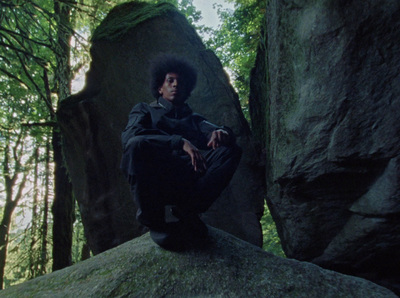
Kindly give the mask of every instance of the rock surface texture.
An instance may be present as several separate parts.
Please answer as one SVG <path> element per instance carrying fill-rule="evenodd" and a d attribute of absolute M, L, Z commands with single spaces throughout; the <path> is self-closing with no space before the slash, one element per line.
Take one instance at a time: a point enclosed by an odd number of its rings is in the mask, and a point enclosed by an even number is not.
<path fill-rule="evenodd" d="M 267 87 L 264 92 L 268 94 L 266 151 L 268 163 L 267 174 L 268 203 L 278 228 L 284 250 L 288 257 L 309 261 L 325 267 L 372 280 L 400 292 L 400 41 L 400 2 L 396 0 L 382 1 L 338 1 L 334 0 L 304 1 L 271 0 L 267 9 L 266 24 L 266 59 L 258 67 L 268 68 Z M 265 80 L 260 76 L 254 76 L 252 80 Z"/>
<path fill-rule="evenodd" d="M 1 291 L 0 297 L 198 297 L 347 297 L 373 298 L 384 297 L 397 297 L 387 289 L 360 278 L 345 275 L 324 269 L 310 263 L 281 258 L 268 253 L 257 247 L 216 229 L 211 229 L 209 244 L 202 249 L 194 249 L 180 253 L 173 253 L 162 249 L 155 245 L 147 234 L 73 266 Z"/>
<path fill-rule="evenodd" d="M 209 224 L 231 233 L 242 239 L 257 245 L 262 245 L 262 236 L 259 220 L 263 211 L 262 175 L 257 174 L 253 167 L 255 156 L 249 128 L 241 111 L 238 99 L 217 57 L 205 48 L 195 31 L 175 8 L 168 4 L 153 5 L 133 2 L 115 7 L 93 34 L 91 52 L 92 61 L 86 80 L 86 86 L 82 92 L 63 101 L 58 112 L 64 138 L 64 151 L 75 194 L 79 204 L 87 238 L 92 251 L 96 254 L 140 235 L 145 231 L 135 220 L 136 208 L 130 195 L 129 185 L 118 169 L 122 152 L 120 136 L 127 123 L 129 112 L 136 103 L 154 101 L 149 89 L 149 62 L 161 53 L 171 53 L 179 55 L 192 62 L 198 70 L 198 81 L 197 86 L 188 102 L 195 112 L 202 114 L 211 122 L 231 127 L 237 136 L 237 140 L 244 152 L 241 163 L 230 185 L 202 218 Z"/>

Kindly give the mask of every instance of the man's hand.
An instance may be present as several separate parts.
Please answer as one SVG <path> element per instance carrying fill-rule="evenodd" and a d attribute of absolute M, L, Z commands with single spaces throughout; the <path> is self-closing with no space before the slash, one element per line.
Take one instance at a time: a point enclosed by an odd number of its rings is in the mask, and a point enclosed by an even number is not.
<path fill-rule="evenodd" d="M 215 149 L 221 146 L 228 145 L 230 138 L 229 134 L 225 130 L 219 129 L 214 131 L 213 131 L 207 146 L 213 148 L 211 149 Z"/>
<path fill-rule="evenodd" d="M 191 158 L 192 164 L 196 172 L 203 172 L 207 169 L 206 162 L 206 161 L 197 148 L 189 141 L 185 139 L 182 139 L 184 143 L 183 144 L 183 148 L 182 148 Z"/>

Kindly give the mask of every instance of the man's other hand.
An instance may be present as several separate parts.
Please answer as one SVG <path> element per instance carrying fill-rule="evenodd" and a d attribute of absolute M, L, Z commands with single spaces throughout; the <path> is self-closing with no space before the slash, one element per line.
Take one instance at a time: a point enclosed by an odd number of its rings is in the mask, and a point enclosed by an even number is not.
<path fill-rule="evenodd" d="M 203 172 L 207 169 L 206 162 L 206 161 L 197 148 L 189 141 L 185 139 L 183 139 L 183 148 L 182 148 L 191 158 L 192 164 L 196 172 Z"/>
<path fill-rule="evenodd" d="M 212 132 L 209 142 L 208 142 L 207 146 L 213 148 L 211 149 L 215 149 L 221 146 L 224 146 L 229 144 L 230 138 L 229 134 L 225 130 L 219 129 Z"/>

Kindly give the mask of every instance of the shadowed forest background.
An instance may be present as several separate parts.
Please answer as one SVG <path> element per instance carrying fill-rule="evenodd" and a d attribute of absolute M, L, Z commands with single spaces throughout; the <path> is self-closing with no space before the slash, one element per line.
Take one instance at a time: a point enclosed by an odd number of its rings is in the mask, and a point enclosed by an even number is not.
<path fill-rule="evenodd" d="M 110 1 L 85 0 L 75 1 L 53 1 L 47 0 L 25 1 L 0 1 L 0 111 L 1 119 L 0 134 L 1 186 L 0 201 L 1 215 L 0 238 L 0 287 L 4 288 L 73 264 L 90 257 L 91 253 L 85 239 L 79 211 L 72 192 L 72 187 L 64 166 L 59 128 L 56 117 L 56 112 L 61 101 L 71 95 L 72 81 L 87 70 L 90 62 L 89 51 L 91 34 L 113 6 L 127 1 L 114 0 Z M 215 52 L 230 75 L 232 84 L 238 94 L 243 112 L 250 124 L 249 108 L 250 74 L 255 62 L 257 49 L 262 40 L 263 20 L 267 0 L 226 0 L 234 4 L 234 11 L 216 6 L 221 24 L 216 30 L 199 24 L 201 14 L 190 0 L 173 0 L 168 1 L 146 1 L 151 3 L 168 2 L 176 6 L 194 27 L 207 47 Z M 267 208 L 262 220 L 265 250 L 283 256 L 275 226 Z"/>

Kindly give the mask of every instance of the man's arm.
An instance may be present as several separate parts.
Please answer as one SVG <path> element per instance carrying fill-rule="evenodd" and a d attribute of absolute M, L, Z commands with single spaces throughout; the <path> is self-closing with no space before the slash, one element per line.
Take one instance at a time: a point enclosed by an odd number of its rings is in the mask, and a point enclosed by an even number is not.
<path fill-rule="evenodd" d="M 164 132 L 163 131 L 153 127 L 149 106 L 143 103 L 140 103 L 135 106 L 130 113 L 128 123 L 121 136 L 123 148 L 125 148 L 130 139 L 136 136 L 146 136 L 154 142 L 162 146 L 167 146 L 172 149 L 182 149 L 182 136 L 178 135 L 169 135 Z"/>
<path fill-rule="evenodd" d="M 191 142 L 186 139 L 183 138 L 183 151 L 184 151 L 191 157 L 191 161 L 194 169 L 197 172 L 203 172 L 208 169 L 207 168 L 206 161 L 205 159 L 199 151 L 196 146 L 194 146 Z"/>
<path fill-rule="evenodd" d="M 231 137 L 227 131 L 223 129 L 217 129 L 219 130 L 214 130 L 212 133 L 208 143 L 207 146 L 213 148 L 211 149 L 215 149 L 221 146 L 228 146 L 232 143 L 231 138 Z"/>
<path fill-rule="evenodd" d="M 235 137 L 233 133 L 229 128 L 225 127 L 219 127 L 205 120 L 203 120 L 199 123 L 199 127 L 202 133 L 208 137 L 207 146 L 215 150 L 217 148 L 221 146 L 230 146 L 235 144 Z M 202 172 L 207 170 L 206 160 L 201 154 L 197 148 L 189 141 L 183 138 L 183 149 L 191 158 L 192 164 L 195 171 Z"/>
<path fill-rule="evenodd" d="M 199 127 L 202 133 L 206 135 L 208 140 L 207 146 L 213 148 L 211 149 L 215 149 L 221 146 L 230 146 L 234 144 L 235 144 L 235 136 L 233 132 L 230 128 L 223 126 L 218 126 L 211 123 L 205 120 L 204 120 L 199 123 Z"/>

